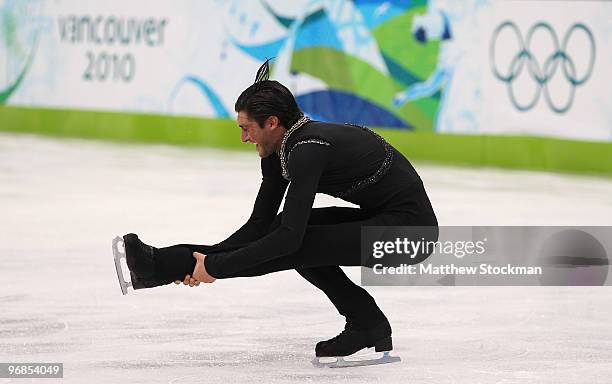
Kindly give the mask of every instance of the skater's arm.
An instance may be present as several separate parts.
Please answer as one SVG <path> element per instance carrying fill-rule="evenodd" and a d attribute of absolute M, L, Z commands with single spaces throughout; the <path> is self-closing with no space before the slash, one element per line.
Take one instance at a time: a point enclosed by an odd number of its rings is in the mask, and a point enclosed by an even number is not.
<path fill-rule="evenodd" d="M 296 146 L 291 152 L 288 163 L 291 180 L 283 209 L 281 225 L 265 236 L 247 246 L 222 256 L 210 255 L 206 258 L 205 267 L 209 274 L 217 278 L 249 268 L 259 264 L 297 251 L 301 245 L 316 193 L 321 175 L 328 161 L 329 156 L 332 149 L 328 146 L 315 143 L 309 143 Z"/>
<path fill-rule="evenodd" d="M 270 226 L 276 215 L 288 184 L 288 181 L 283 178 L 278 155 L 273 154 L 261 160 L 262 180 L 258 194 L 255 201 L 251 215 L 246 223 L 229 237 L 212 247 L 221 248 L 243 246 L 261 238 L 267 233 Z"/>

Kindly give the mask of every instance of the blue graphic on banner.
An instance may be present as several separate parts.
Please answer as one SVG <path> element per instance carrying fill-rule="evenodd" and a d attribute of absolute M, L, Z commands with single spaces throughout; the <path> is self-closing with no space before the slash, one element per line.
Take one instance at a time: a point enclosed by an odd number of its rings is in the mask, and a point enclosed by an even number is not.
<path fill-rule="evenodd" d="M 172 105 L 176 96 L 182 87 L 186 85 L 193 84 L 205 97 L 209 101 L 215 112 L 215 117 L 220 118 L 231 118 L 227 110 L 223 105 L 221 100 L 216 93 L 212 90 L 210 86 L 206 84 L 203 80 L 194 76 L 186 76 L 178 82 L 170 96 L 170 104 Z"/>
<path fill-rule="evenodd" d="M 351 122 L 372 127 L 393 127 L 405 129 L 413 129 L 413 128 L 383 108 L 372 103 L 367 100 L 350 93 L 332 90 L 321 91 L 313 92 L 298 96 L 297 101 L 304 112 L 312 117 L 323 121 L 346 122 Z"/>
<path fill-rule="evenodd" d="M 270 42 L 262 44 L 254 45 L 248 45 L 239 43 L 230 36 L 228 37 L 234 46 L 242 51 L 246 54 L 262 62 L 269 58 L 275 57 L 286 41 L 286 38 L 280 39 Z"/>
<path fill-rule="evenodd" d="M 296 42 L 294 48 L 295 51 L 306 48 L 317 47 L 326 47 L 342 51 L 342 43 L 337 37 L 337 30 L 324 11 L 321 10 L 308 16 L 298 29 L 297 33 Z"/>

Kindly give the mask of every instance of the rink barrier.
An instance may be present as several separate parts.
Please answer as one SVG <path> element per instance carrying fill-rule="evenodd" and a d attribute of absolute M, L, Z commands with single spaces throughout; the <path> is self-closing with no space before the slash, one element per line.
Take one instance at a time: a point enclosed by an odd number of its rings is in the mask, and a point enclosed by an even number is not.
<path fill-rule="evenodd" d="M 413 132 L 391 129 L 376 130 L 409 159 L 455 165 L 483 166 L 603 175 L 612 176 L 612 143 L 593 142 L 528 136 L 459 135 Z M 253 150 L 251 146 L 244 146 L 239 139 L 240 133 L 234 120 L 203 119 L 199 117 L 75 110 L 41 109 L 1 106 L 0 111 L 0 131 L 19 133 L 31 133 L 57 137 L 69 137 L 106 140 L 135 143 L 163 143 L 188 146 L 205 146 L 232 149 Z"/>

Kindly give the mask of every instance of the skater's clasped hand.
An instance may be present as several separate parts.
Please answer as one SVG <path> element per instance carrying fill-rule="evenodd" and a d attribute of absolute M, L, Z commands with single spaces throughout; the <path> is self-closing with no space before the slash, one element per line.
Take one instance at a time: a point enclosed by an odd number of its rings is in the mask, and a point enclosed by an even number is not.
<path fill-rule="evenodd" d="M 183 282 L 184 285 L 189 285 L 190 287 L 199 286 L 200 282 L 200 281 L 195 280 L 191 275 L 186 275 L 186 276 Z M 176 280 L 175 283 L 175 284 L 179 285 L 181 282 L 180 280 Z"/>
<path fill-rule="evenodd" d="M 192 275 L 186 275 L 183 284 L 191 287 L 198 286 L 201 282 L 208 283 L 213 283 L 216 279 L 209 274 L 206 270 L 204 262 L 206 255 L 198 252 L 194 252 L 193 256 L 196 260 L 196 264 Z M 180 285 L 181 281 L 176 279 L 175 284 Z"/>

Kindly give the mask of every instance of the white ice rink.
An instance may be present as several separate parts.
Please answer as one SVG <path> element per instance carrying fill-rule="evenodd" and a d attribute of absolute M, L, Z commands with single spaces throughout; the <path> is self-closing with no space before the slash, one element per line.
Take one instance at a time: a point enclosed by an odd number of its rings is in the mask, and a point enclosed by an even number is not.
<path fill-rule="evenodd" d="M 0 362 L 64 362 L 64 379 L 16 379 L 11 382 L 76 383 L 375 383 L 612 383 L 612 287 L 394 287 L 368 288 L 392 322 L 395 351 L 404 360 L 399 364 L 343 369 L 318 369 L 311 366 L 315 342 L 337 335 L 344 322 L 322 294 L 292 270 L 256 278 L 228 279 L 195 288 L 173 285 L 121 295 L 114 269 L 110 247 L 113 236 L 135 231 L 146 242 L 160 247 L 176 243 L 213 243 L 239 227 L 248 218 L 260 180 L 259 161 L 255 152 L 228 152 L 198 148 L 130 145 L 0 134 Z M 451 168 L 416 163 L 442 225 L 610 225 L 612 221 L 612 179 L 530 172 Z M 317 198 L 317 205 L 343 204 L 332 198 Z M 359 279 L 358 269 L 347 269 L 353 279 Z"/>

